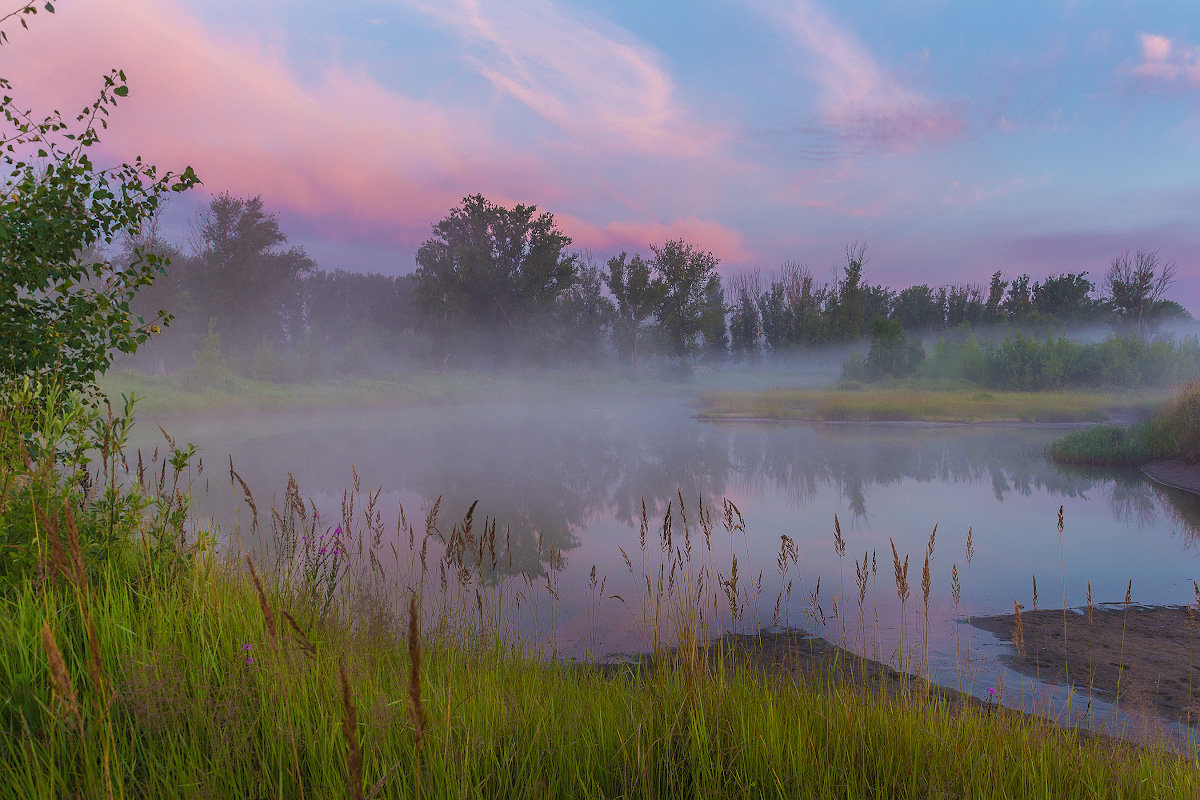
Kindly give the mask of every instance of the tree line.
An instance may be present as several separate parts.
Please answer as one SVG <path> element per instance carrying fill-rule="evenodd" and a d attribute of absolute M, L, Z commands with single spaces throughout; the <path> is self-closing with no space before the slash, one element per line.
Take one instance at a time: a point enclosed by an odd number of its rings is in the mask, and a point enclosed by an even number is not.
<path fill-rule="evenodd" d="M 927 335 L 991 325 L 1050 332 L 1075 324 L 1104 324 L 1138 338 L 1149 338 L 1165 320 L 1190 316 L 1167 296 L 1176 267 L 1151 250 L 1116 257 L 1098 286 L 1082 271 L 1034 280 L 1026 273 L 1010 279 L 996 271 L 989 284 L 915 285 L 899 290 L 866 282 L 867 247 L 859 242 L 846 247 L 845 260 L 831 280 L 823 282 L 805 265 L 789 261 L 770 274 L 756 269 L 721 278 L 718 257 L 680 238 L 648 246 L 648 254 L 622 252 L 600 263 L 589 250 L 576 251 L 551 214 L 528 204 L 507 208 L 474 194 L 436 223 L 416 254 L 416 272 L 403 276 L 320 269 L 301 247 L 292 246 L 261 198 L 214 197 L 196 221 L 183 247 L 163 242 L 152 224 L 126 243 L 124 257 L 152 251 L 171 261 L 168 273 L 138 295 L 139 310 L 148 316 L 161 307 L 177 315 L 171 331 L 144 353 L 143 366 L 178 369 L 198 348 L 218 346 L 246 375 L 291 381 L 382 364 L 470 367 L 486 364 L 621 363 L 637 369 L 646 361 L 745 360 L 788 354 L 811 346 L 858 341 L 880 331 Z"/>

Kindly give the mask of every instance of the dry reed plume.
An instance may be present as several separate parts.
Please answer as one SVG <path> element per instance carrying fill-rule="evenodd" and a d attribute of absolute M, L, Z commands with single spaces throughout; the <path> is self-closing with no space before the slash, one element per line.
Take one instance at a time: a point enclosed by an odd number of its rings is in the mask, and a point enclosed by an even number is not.
<path fill-rule="evenodd" d="M 41 632 L 43 647 L 46 653 L 52 687 L 76 727 L 80 727 L 81 721 L 77 695 L 55 637 L 48 623 L 44 621 Z"/>

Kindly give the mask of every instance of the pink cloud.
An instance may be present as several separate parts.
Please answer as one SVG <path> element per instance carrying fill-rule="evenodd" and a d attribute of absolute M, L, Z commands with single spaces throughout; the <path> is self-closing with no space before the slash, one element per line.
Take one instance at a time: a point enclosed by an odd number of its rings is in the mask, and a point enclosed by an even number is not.
<path fill-rule="evenodd" d="M 5 51 L 20 58 L 8 72 L 21 102 L 79 108 L 93 93 L 110 65 L 119 63 L 130 79 L 130 96 L 114 111 L 103 149 L 115 160 L 139 154 L 164 167 L 193 166 L 209 190 L 263 195 L 269 204 L 317 217 L 336 215 L 383 225 L 437 219 L 464 193 L 451 187 L 492 180 L 528 166 L 529 158 L 487 138 L 484 124 L 467 109 L 438 107 L 388 90 L 366 74 L 332 65 L 314 81 L 304 81 L 284 66 L 281 56 L 255 45 L 212 34 L 196 19 L 170 3 L 151 0 L 116 0 L 66 6 L 30 31 L 13 34 Z"/>
<path fill-rule="evenodd" d="M 670 222 L 641 222 L 615 221 L 599 227 L 571 215 L 556 215 L 556 220 L 565 232 L 572 237 L 575 246 L 606 252 L 625 250 L 649 255 L 649 244 L 659 245 L 667 241 L 681 238 L 700 249 L 711 252 L 725 263 L 743 263 L 753 260 L 754 256 L 745 246 L 739 232 L 710 220 L 703 220 L 693 215 L 685 218 L 677 218 Z"/>
<path fill-rule="evenodd" d="M 631 148 L 640 152 L 696 155 L 710 151 L 722 138 L 713 125 L 702 125 L 691 117 L 677 100 L 673 82 L 653 50 L 629 34 L 599 18 L 568 11 L 550 0 L 408 0 L 407 4 L 424 13 L 464 41 L 471 53 L 468 59 L 478 73 L 503 94 L 507 94 L 568 135 L 572 148 L 583 142 L 594 148 Z"/>
<path fill-rule="evenodd" d="M 1141 49 L 1141 61 L 1133 69 L 1134 74 L 1146 79 L 1171 84 L 1179 82 L 1200 88 L 1200 48 L 1183 45 L 1159 34 L 1141 34 L 1139 38 Z"/>
<path fill-rule="evenodd" d="M 938 101 L 904 85 L 877 63 L 865 46 L 810 0 L 793 0 L 790 8 L 777 12 L 787 29 L 810 55 L 810 75 L 821 88 L 821 115 L 823 124 L 860 149 L 909 152 L 922 145 L 938 145 L 963 135 L 965 125 L 960 105 Z"/>

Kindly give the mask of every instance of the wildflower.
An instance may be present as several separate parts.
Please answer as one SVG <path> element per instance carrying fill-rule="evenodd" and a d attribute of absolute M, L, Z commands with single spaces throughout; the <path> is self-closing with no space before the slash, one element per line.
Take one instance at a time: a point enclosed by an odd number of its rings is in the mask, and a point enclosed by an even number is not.
<path fill-rule="evenodd" d="M 254 661 L 252 657 L 248 656 L 246 659 L 245 664 L 247 665 L 251 665 L 255 662 Z"/>
<path fill-rule="evenodd" d="M 995 697 L 997 691 L 995 687 L 989 687 L 987 691 L 989 696 L 989 700 Z"/>
<path fill-rule="evenodd" d="M 341 527 L 340 525 L 335 528 L 334 535 L 337 536 L 341 536 L 343 532 Z"/>
<path fill-rule="evenodd" d="M 252 650 L 252 644 L 248 643 L 245 643 L 242 648 L 243 652 L 248 652 Z"/>
<path fill-rule="evenodd" d="M 324 547 L 322 547 L 319 549 L 319 553 L 323 554 L 326 553 L 326 548 Z"/>

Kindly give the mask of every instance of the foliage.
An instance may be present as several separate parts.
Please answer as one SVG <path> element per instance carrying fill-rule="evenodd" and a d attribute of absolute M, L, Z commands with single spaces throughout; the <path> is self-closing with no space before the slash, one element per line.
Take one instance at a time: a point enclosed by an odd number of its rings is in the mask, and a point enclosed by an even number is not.
<path fill-rule="evenodd" d="M 167 193 L 184 191 L 199 182 L 190 166 L 180 173 L 162 172 L 138 158 L 113 168 L 98 168 L 89 156 L 104 131 L 111 108 L 130 91 L 124 73 L 116 69 L 104 77 L 98 97 L 70 121 L 56 111 L 39 119 L 7 94 L 14 87 L 0 78 L 0 109 L 8 128 L 0 137 L 0 160 L 5 176 L 0 198 L 0 383 L 11 385 L 23 376 L 52 377 L 70 387 L 83 387 L 112 363 L 112 350 L 133 353 L 168 316 L 162 311 L 151 324 L 131 311 L 131 299 L 165 269 L 166 260 L 153 252 L 135 248 L 126 264 L 117 270 L 99 252 L 125 234 L 135 234 L 153 216 Z M 19 9 L 21 25 L 34 5 Z"/>
<path fill-rule="evenodd" d="M 1164 386 L 1200 377 L 1200 342 L 1193 336 L 1178 342 L 1164 341 L 1148 342 L 1138 338 L 1112 336 L 1097 343 L 1077 343 L 1066 337 L 1034 338 L 1018 332 L 999 341 L 970 338 L 961 342 L 939 340 L 933 350 L 933 356 L 921 369 L 922 376 L 965 380 L 991 388 L 1022 391 L 1066 389 L 1076 387 L 1119 387 Z"/>
<path fill-rule="evenodd" d="M 1132 257 L 1128 251 L 1114 259 L 1104 281 L 1110 297 L 1109 303 L 1122 322 L 1138 336 L 1144 336 L 1156 326 L 1160 302 L 1169 286 L 1174 282 L 1176 269 L 1173 263 L 1161 260 L 1156 250 L 1138 250 Z"/>
<path fill-rule="evenodd" d="M 663 296 L 663 285 L 661 279 L 652 275 L 651 264 L 637 254 L 627 261 L 628 255 L 624 250 L 620 255 L 609 259 L 607 263 L 608 273 L 602 277 L 615 302 L 613 336 L 617 351 L 637 369 L 639 361 L 639 345 L 643 338 L 643 328 L 647 320 L 651 318 Z"/>
<path fill-rule="evenodd" d="M 671 350 L 678 359 L 684 359 L 697 349 L 697 338 L 702 332 L 706 309 L 710 307 L 715 285 L 720 287 L 716 270 L 719 260 L 710 252 L 703 251 L 679 238 L 651 248 L 654 254 L 652 266 L 661 280 L 662 292 L 656 311 L 657 318 L 662 326 Z"/>
<path fill-rule="evenodd" d="M 1052 443 L 1050 453 L 1055 460 L 1066 463 L 1092 464 L 1112 466 L 1136 466 L 1156 459 L 1181 458 L 1192 463 L 1200 461 L 1200 382 L 1193 380 L 1178 391 L 1151 419 L 1129 426 L 1101 425 L 1074 432 Z"/>
<path fill-rule="evenodd" d="M 179 482 L 196 450 L 192 445 L 177 448 L 172 441 L 161 475 L 134 474 L 121 453 L 133 424 L 133 397 L 126 397 L 122 412 L 103 411 L 77 392 L 64 392 L 60 385 L 23 378 L 7 395 L 0 409 L 0 552 L 0 596 L 30 581 L 57 580 L 58 572 L 127 565 L 136 548 L 157 568 L 168 568 L 188 510 L 188 499 Z"/>
<path fill-rule="evenodd" d="M 414 292 L 417 309 L 427 326 L 445 341 L 462 333 L 506 332 L 508 336 L 489 338 L 498 354 L 525 337 L 538 335 L 533 324 L 548 321 L 560 296 L 577 278 L 577 256 L 565 252 L 572 241 L 556 227 L 552 213 L 537 214 L 536 206 L 518 205 L 510 210 L 486 200 L 482 195 L 467 196 L 448 216 L 433 226 L 434 235 L 417 252 Z"/>
<path fill-rule="evenodd" d="M 909 340 L 899 322 L 877 316 L 872 325 L 870 348 L 865 358 L 847 358 L 843 371 L 843 380 L 867 380 L 872 381 L 907 377 L 913 373 L 924 358 L 924 351 L 918 339 Z"/>

